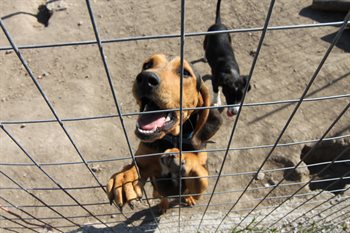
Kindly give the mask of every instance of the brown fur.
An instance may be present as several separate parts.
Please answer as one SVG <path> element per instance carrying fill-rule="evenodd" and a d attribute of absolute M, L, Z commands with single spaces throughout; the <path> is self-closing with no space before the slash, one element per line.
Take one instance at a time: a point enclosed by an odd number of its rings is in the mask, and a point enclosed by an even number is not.
<path fill-rule="evenodd" d="M 135 166 L 132 164 L 126 166 L 120 171 L 112 175 L 107 184 L 107 191 L 108 197 L 111 202 L 115 201 L 117 205 L 121 207 L 126 203 L 131 204 L 133 200 L 138 199 L 142 197 L 142 187 L 148 178 L 157 177 L 161 177 L 161 168 L 159 162 L 159 156 L 139 157 L 140 155 L 144 155 L 156 153 L 161 153 L 174 146 L 164 146 L 164 136 L 169 135 L 178 136 L 180 131 L 180 111 L 173 111 L 174 120 L 171 128 L 159 130 L 156 134 L 143 138 L 135 132 L 141 140 L 135 155 L 141 177 L 139 177 Z M 137 77 L 133 87 L 133 94 L 140 108 L 142 108 L 144 95 L 162 110 L 180 108 L 180 57 L 169 59 L 164 54 L 156 54 L 147 59 L 144 64 L 141 72 Z M 197 119 L 191 139 L 190 139 L 193 149 L 200 148 L 219 128 L 222 122 L 221 117 L 217 110 L 206 110 L 183 110 L 182 116 L 184 122 L 197 115 Z M 210 107 L 210 97 L 208 89 L 199 77 L 195 73 L 190 64 L 184 60 L 184 68 L 186 71 L 186 75 L 183 80 L 183 108 Z M 145 94 L 144 89 L 140 86 L 147 78 L 145 74 L 151 74 L 159 79 L 159 83 Z M 200 86 L 198 89 L 198 81 L 200 81 Z"/>
<path fill-rule="evenodd" d="M 208 171 L 206 167 L 207 156 L 207 152 L 189 153 L 184 153 L 180 156 L 179 149 L 175 148 L 165 150 L 163 157 L 167 157 L 168 161 L 167 165 L 170 172 L 177 175 L 181 169 L 182 177 L 188 177 L 184 180 L 184 184 L 182 188 L 185 202 L 188 206 L 192 206 L 196 204 L 196 200 L 200 199 L 202 193 L 206 191 L 208 187 Z M 168 197 L 164 196 L 163 197 L 158 193 L 153 197 L 161 197 L 160 208 L 160 212 L 165 213 L 169 207 Z M 198 177 L 200 178 L 193 178 Z"/>

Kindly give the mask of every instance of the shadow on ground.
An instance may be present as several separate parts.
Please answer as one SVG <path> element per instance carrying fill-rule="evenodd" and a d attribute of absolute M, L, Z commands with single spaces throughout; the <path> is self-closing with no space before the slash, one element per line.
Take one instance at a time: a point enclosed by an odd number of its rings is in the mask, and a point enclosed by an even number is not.
<path fill-rule="evenodd" d="M 314 9 L 310 6 L 309 7 L 303 8 L 299 13 L 300 15 L 314 20 L 320 23 L 343 21 L 345 17 L 346 13 L 347 12 L 340 12 L 326 11 Z M 336 45 L 339 49 L 341 49 L 346 52 L 350 52 L 350 29 L 346 29 L 339 40 Z M 321 39 L 331 44 L 337 32 L 335 32 L 328 35 L 322 36 Z"/>
<path fill-rule="evenodd" d="M 111 226 L 109 229 L 105 227 L 88 226 L 86 225 L 82 227 L 75 230 L 68 232 L 71 233 L 101 233 L 114 232 L 123 233 L 132 232 L 139 233 L 148 232 L 150 233 L 155 232 L 158 226 L 154 219 L 153 215 L 151 214 L 151 210 L 155 215 L 156 221 L 160 221 L 160 216 L 158 215 L 159 211 L 158 206 L 155 206 L 150 209 L 149 208 L 136 212 L 126 220 L 121 222 L 114 226 Z M 137 221 L 137 225 L 135 224 Z"/>
<path fill-rule="evenodd" d="M 311 176 L 314 180 L 309 186 L 311 190 L 321 189 L 327 191 L 337 194 L 343 193 L 342 189 L 344 189 L 346 185 L 350 184 L 350 179 L 346 178 L 350 176 L 350 147 L 349 143 L 343 143 L 339 141 L 326 141 L 319 144 L 313 149 L 309 146 L 305 146 L 302 150 L 300 158 L 307 164 Z"/>

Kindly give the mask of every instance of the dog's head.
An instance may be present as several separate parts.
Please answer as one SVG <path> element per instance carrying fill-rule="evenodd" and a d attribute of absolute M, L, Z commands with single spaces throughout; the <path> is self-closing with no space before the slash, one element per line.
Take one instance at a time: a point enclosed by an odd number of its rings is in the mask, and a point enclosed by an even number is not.
<path fill-rule="evenodd" d="M 227 76 L 222 79 L 223 81 L 222 91 L 225 97 L 227 105 L 238 104 L 240 104 L 242 100 L 245 89 L 248 88 L 248 92 L 250 89 L 250 85 L 247 85 L 248 81 L 248 76 L 240 76 L 240 75 L 236 70 L 232 69 L 230 72 L 222 74 L 222 75 Z M 236 106 L 232 107 L 228 107 L 227 111 L 227 115 L 230 117 L 236 114 L 237 114 L 238 110 L 239 110 L 239 106 Z"/>
<path fill-rule="evenodd" d="M 175 109 L 180 107 L 180 78 L 181 74 L 180 65 L 180 57 L 169 58 L 162 54 L 155 54 L 146 60 L 143 65 L 142 70 L 137 76 L 133 86 L 133 94 L 140 108 L 140 112 L 147 112 L 159 110 L 166 110 L 161 112 L 144 114 L 138 117 L 135 133 L 143 142 L 153 142 L 164 137 L 166 134 L 178 135 L 180 131 L 180 111 L 171 109 Z M 183 108 L 207 107 L 210 106 L 210 98 L 208 89 L 204 84 L 201 78 L 195 72 L 188 62 L 184 60 L 183 69 L 183 85 L 182 96 Z M 182 115 L 184 123 L 195 111 L 199 116 L 192 135 L 192 140 L 197 140 L 197 136 L 207 121 L 209 113 L 209 109 L 202 110 L 183 110 Z M 195 144 L 199 144 L 197 141 Z"/>
<path fill-rule="evenodd" d="M 181 168 L 181 172 L 182 176 L 185 176 L 189 174 L 190 170 L 190 166 L 186 166 L 186 162 L 184 154 L 183 155 L 181 159 L 180 158 L 180 153 L 179 149 L 175 148 L 171 148 L 173 149 L 168 149 L 164 152 L 167 153 L 163 155 L 159 158 L 163 173 L 168 173 L 173 174 L 173 177 L 178 175 L 178 174 Z M 187 162 L 190 163 L 190 162 L 191 161 Z M 185 168 L 188 167 L 187 169 Z"/>

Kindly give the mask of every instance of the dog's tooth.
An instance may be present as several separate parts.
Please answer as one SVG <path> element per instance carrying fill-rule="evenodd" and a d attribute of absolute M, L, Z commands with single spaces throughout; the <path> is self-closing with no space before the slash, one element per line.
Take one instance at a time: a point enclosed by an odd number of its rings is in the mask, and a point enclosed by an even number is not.
<path fill-rule="evenodd" d="M 157 129 L 148 130 L 144 130 L 140 128 L 138 128 L 138 131 L 144 134 L 151 134 L 155 132 L 156 130 Z"/>
<path fill-rule="evenodd" d="M 171 121 L 170 112 L 167 116 L 165 121 L 167 121 L 165 122 Z"/>
<path fill-rule="evenodd" d="M 148 104 L 145 104 L 143 111 L 147 111 L 148 107 Z"/>

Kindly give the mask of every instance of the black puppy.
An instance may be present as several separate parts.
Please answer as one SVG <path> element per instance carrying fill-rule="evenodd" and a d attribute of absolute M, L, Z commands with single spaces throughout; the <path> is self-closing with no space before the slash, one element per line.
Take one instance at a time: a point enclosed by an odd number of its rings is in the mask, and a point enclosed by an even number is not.
<path fill-rule="evenodd" d="M 205 56 L 211 68 L 212 74 L 212 84 L 214 93 L 214 97 L 213 101 L 215 106 L 220 106 L 221 104 L 219 87 L 222 87 L 222 91 L 226 99 L 226 103 L 229 105 L 240 103 L 242 99 L 244 90 L 247 85 L 247 76 L 241 76 L 238 65 L 235 58 L 233 49 L 231 45 L 231 38 L 229 33 L 222 33 L 218 34 L 210 34 L 205 36 L 204 44 Z M 229 29 L 225 25 L 221 23 L 220 8 L 221 0 L 218 0 L 217 4 L 215 24 L 209 27 L 208 31 L 216 31 L 225 30 Z M 231 117 L 237 113 L 240 107 L 229 107 L 227 110 L 227 115 Z M 248 90 L 251 88 L 248 85 Z"/>

